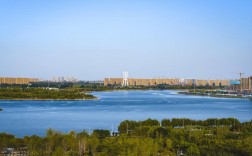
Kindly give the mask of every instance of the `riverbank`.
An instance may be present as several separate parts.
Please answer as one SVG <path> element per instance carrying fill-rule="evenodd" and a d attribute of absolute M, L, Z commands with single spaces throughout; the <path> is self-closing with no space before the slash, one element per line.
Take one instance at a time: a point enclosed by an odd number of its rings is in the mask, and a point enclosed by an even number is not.
<path fill-rule="evenodd" d="M 209 91 L 211 92 L 207 91 L 209 92 L 199 91 L 195 92 L 189 91 L 180 91 L 176 93 L 181 94 L 187 95 L 198 96 L 206 96 L 211 97 L 226 98 L 242 98 L 251 99 L 252 101 L 252 96 L 250 95 L 246 95 L 238 94 L 230 93 L 226 92 L 224 93 L 217 91 Z"/>
<path fill-rule="evenodd" d="M 96 97 L 92 95 L 87 92 L 82 90 L 72 89 L 67 89 L 47 88 L 1 88 L 0 91 L 0 100 L 93 100 L 97 99 Z"/>
<path fill-rule="evenodd" d="M 96 97 L 92 99 L 84 99 L 86 98 L 82 99 L 37 99 L 39 98 L 34 99 L 22 98 L 6 99 L 0 99 L 0 101 L 79 101 L 92 100 L 96 100 L 100 99 Z"/>

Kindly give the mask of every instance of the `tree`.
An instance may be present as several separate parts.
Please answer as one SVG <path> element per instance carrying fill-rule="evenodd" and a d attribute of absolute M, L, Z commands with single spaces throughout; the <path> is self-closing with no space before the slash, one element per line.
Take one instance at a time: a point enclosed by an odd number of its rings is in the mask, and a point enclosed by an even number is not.
<path fill-rule="evenodd" d="M 12 145 L 11 141 L 16 138 L 15 137 L 15 136 L 11 134 L 4 133 L 0 133 L 0 149 L 5 148 L 11 147 Z"/>
<path fill-rule="evenodd" d="M 161 122 L 162 127 L 166 127 L 171 126 L 171 122 L 170 119 L 163 119 Z"/>
<path fill-rule="evenodd" d="M 200 155 L 200 151 L 198 147 L 196 146 L 198 145 L 192 144 L 187 150 L 187 155 L 192 156 L 196 156 Z"/>
<path fill-rule="evenodd" d="M 141 122 L 143 126 L 160 126 L 160 122 L 158 120 L 152 119 L 150 119 L 150 118 L 146 120 Z"/>
<path fill-rule="evenodd" d="M 54 153 L 53 151 L 53 156 L 64 156 L 65 155 L 64 150 L 62 147 L 57 147 L 55 151 Z"/>
<path fill-rule="evenodd" d="M 168 135 L 168 130 L 164 128 L 160 127 L 159 127 L 155 129 L 153 133 L 153 138 L 166 138 Z"/>
<path fill-rule="evenodd" d="M 140 126 L 141 124 L 141 122 L 132 121 L 128 120 L 124 120 L 126 121 L 121 122 L 119 126 L 118 127 L 119 132 L 122 133 L 128 133 L 134 130 L 135 128 Z"/>
<path fill-rule="evenodd" d="M 108 130 L 94 130 L 93 133 L 93 135 L 99 138 L 99 139 L 103 139 L 110 136 L 110 131 Z"/>

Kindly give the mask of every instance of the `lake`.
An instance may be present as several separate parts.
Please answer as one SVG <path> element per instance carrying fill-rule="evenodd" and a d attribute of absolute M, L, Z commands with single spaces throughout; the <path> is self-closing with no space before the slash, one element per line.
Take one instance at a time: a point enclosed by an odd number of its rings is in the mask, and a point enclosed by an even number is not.
<path fill-rule="evenodd" d="M 0 132 L 5 132 L 14 134 L 18 137 L 22 137 L 26 135 L 34 135 L 44 136 L 47 129 L 51 128 L 57 130 L 64 132 L 68 132 L 72 130 L 79 132 L 84 130 L 91 131 L 95 129 L 106 129 L 116 131 L 120 122 L 127 119 L 134 120 L 144 120 L 148 118 L 161 120 L 165 118 L 184 118 L 199 119 L 236 117 L 242 122 L 252 120 L 252 101 L 247 99 L 220 98 L 184 95 L 178 94 L 174 91 L 164 90 L 166 91 L 150 90 L 145 91 L 121 91 L 99 92 L 93 92 L 92 94 L 100 98 L 97 100 L 75 101 L 8 101 L 0 100 L 0 108 L 4 108 L 0 115 Z"/>

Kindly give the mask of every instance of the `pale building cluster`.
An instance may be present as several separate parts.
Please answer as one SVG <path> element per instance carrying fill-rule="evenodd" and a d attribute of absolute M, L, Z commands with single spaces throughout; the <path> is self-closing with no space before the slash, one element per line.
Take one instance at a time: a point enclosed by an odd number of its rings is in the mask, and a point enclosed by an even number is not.
<path fill-rule="evenodd" d="M 221 79 L 215 80 L 209 80 L 191 79 L 172 78 L 149 78 L 151 79 L 143 78 L 128 78 L 127 81 L 128 86 L 153 86 L 162 84 L 173 85 L 192 86 L 192 85 L 199 86 L 208 86 L 206 85 L 213 86 L 228 86 L 230 81 L 231 80 L 226 79 L 222 80 Z M 123 85 L 123 83 L 126 84 L 124 78 L 105 78 L 104 80 L 104 84 L 105 86 L 112 85 Z"/>
<path fill-rule="evenodd" d="M 37 78 L 20 78 L 6 77 L 0 77 L 0 84 L 28 84 L 32 82 L 37 82 L 40 80 Z"/>
<path fill-rule="evenodd" d="M 56 77 L 56 76 L 52 78 L 52 81 L 55 82 L 75 82 L 79 81 L 78 78 L 78 77 L 69 76 L 61 77 Z"/>
<path fill-rule="evenodd" d="M 112 85 L 125 86 L 153 86 L 163 84 L 171 85 L 192 86 L 231 86 L 237 88 L 234 90 L 248 91 L 252 91 L 252 76 L 245 78 L 244 77 L 239 80 L 224 79 L 210 80 L 196 79 L 174 78 L 128 78 L 128 73 L 125 73 L 123 77 L 124 78 L 104 78 L 104 86 Z M 0 77 L 0 84 L 28 84 L 33 82 L 37 82 L 40 80 L 37 78 L 23 78 L 17 77 L 19 78 L 9 77 Z M 51 80 L 54 82 L 79 82 L 78 78 L 73 77 L 69 77 L 65 76 L 67 77 L 55 77 Z"/>

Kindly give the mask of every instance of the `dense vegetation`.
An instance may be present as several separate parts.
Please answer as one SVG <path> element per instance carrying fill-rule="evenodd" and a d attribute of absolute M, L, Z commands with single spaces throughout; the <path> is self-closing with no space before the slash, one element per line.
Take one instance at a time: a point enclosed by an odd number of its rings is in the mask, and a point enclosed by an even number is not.
<path fill-rule="evenodd" d="M 159 85 L 147 86 L 135 86 L 123 87 L 119 85 L 110 85 L 106 86 L 106 88 L 111 89 L 124 89 L 128 90 L 133 89 L 139 90 L 137 89 L 141 90 L 146 90 L 150 89 L 155 90 L 178 90 L 185 89 L 189 90 L 198 89 L 220 89 L 225 87 L 221 86 L 219 87 L 207 86 L 187 86 L 177 85 L 161 84 L 157 84 Z"/>
<path fill-rule="evenodd" d="M 0 88 L 0 99 L 43 99 L 93 99 L 96 98 L 92 95 L 88 94 L 83 90 L 68 89 L 48 88 L 29 88 L 14 87 L 10 88 Z"/>
<path fill-rule="evenodd" d="M 240 123 L 237 119 L 232 118 L 224 119 L 210 119 L 197 121 L 188 119 L 177 119 L 175 118 L 171 120 L 165 119 L 160 122 L 157 120 L 148 119 L 144 121 L 130 121 L 128 120 L 121 122 L 118 128 L 119 132 L 111 134 L 109 130 L 94 130 L 92 134 L 89 134 L 85 131 L 78 133 L 72 131 L 66 134 L 49 129 L 46 133 L 46 137 L 32 136 L 26 136 L 23 138 L 15 138 L 12 134 L 0 133 L 0 149 L 11 147 L 17 148 L 26 146 L 30 156 L 36 156 L 48 155 L 59 156 L 70 155 L 81 156 L 85 155 L 94 156 L 145 156 L 182 155 L 195 156 L 199 155 L 208 156 L 237 156 L 242 155 L 247 156 L 252 155 L 252 120 L 249 122 Z"/>
<path fill-rule="evenodd" d="M 213 90 L 199 89 L 191 90 L 193 89 L 186 91 L 181 91 L 177 93 L 181 94 L 190 95 L 203 96 L 218 97 L 233 98 L 245 98 L 246 93 L 240 94 L 239 94 L 235 92 L 233 92 L 231 93 L 225 90 Z"/>
<path fill-rule="evenodd" d="M 99 82 L 87 82 L 83 81 L 75 82 L 56 82 L 43 81 L 39 82 L 34 82 L 28 85 L 26 84 L 21 85 L 15 84 L 0 84 L 0 88 L 10 88 L 15 87 L 26 88 L 29 86 L 33 88 L 44 88 L 49 87 L 63 89 L 81 89 L 87 91 L 98 91 L 117 90 L 146 90 L 151 89 L 155 90 L 155 89 L 159 90 L 166 89 L 173 89 L 177 90 L 182 89 L 218 89 L 225 88 L 222 86 L 215 86 L 217 87 L 209 86 L 187 86 L 177 85 L 161 84 L 153 86 L 135 86 L 123 87 L 120 85 L 112 85 L 104 86 L 103 83 Z"/>

